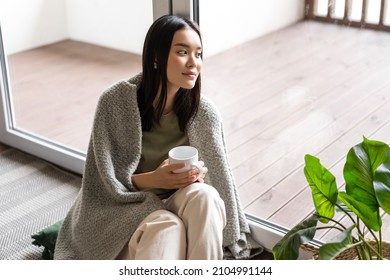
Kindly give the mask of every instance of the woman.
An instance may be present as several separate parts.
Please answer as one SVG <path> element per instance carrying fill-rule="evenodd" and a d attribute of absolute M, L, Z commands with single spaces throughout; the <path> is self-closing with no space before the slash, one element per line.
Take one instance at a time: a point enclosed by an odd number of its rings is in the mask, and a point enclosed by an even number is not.
<path fill-rule="evenodd" d="M 127 81 L 122 81 L 107 89 L 100 98 L 96 112 L 84 172 L 82 188 L 75 202 L 64 221 L 56 243 L 55 259 L 200 259 L 247 258 L 261 251 L 261 247 L 251 238 L 250 231 L 240 204 L 227 158 L 220 115 L 212 103 L 200 94 L 202 59 L 202 43 L 200 33 L 196 24 L 184 18 L 173 16 L 163 16 L 153 23 L 146 36 L 143 52 L 143 72 Z M 197 179 L 197 169 L 181 173 L 173 173 L 175 169 L 183 168 L 182 164 L 168 164 L 167 154 L 170 149 L 182 145 L 191 145 L 198 149 L 203 169 L 202 176 Z"/>

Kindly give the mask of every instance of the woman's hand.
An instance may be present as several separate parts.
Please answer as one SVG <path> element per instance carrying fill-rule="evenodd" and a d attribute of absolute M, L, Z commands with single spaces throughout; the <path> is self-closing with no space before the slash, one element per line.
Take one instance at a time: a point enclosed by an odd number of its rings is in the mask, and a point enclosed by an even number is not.
<path fill-rule="evenodd" d="M 156 187 L 160 188 L 173 189 L 183 188 L 197 181 L 204 182 L 204 178 L 208 170 L 204 166 L 204 162 L 200 161 L 201 166 L 203 166 L 203 173 L 201 177 L 197 178 L 199 173 L 197 169 L 193 169 L 180 173 L 174 173 L 175 170 L 183 168 L 186 165 L 182 163 L 174 164 L 169 164 L 169 160 L 167 159 L 152 173 L 154 173 L 157 185 Z"/>
<path fill-rule="evenodd" d="M 203 168 L 202 172 L 203 171 L 202 177 L 201 175 L 197 180 L 198 181 L 201 183 L 204 183 L 204 179 L 208 171 L 208 168 L 204 166 L 204 162 L 203 161 L 199 161 L 199 162 Z M 200 174 L 199 173 L 197 169 L 195 169 L 196 175 Z"/>
<path fill-rule="evenodd" d="M 173 164 L 169 164 L 168 158 L 155 170 L 151 172 L 139 174 L 135 174 L 132 176 L 132 180 L 136 187 L 141 190 L 149 189 L 153 188 L 174 189 L 183 188 L 197 181 L 204 182 L 204 178 L 208 170 L 204 165 L 204 162 L 200 161 L 200 163 L 203 167 L 203 173 L 201 177 L 197 178 L 199 173 L 197 169 L 193 169 L 182 173 L 174 173 L 173 171 L 184 167 L 186 165 L 183 163 Z"/>

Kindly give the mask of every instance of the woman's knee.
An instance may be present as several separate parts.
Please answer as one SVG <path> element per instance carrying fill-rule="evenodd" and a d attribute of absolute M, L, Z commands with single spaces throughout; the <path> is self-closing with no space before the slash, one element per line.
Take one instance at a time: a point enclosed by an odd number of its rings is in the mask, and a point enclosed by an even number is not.
<path fill-rule="evenodd" d="M 182 220 L 178 216 L 171 212 L 167 210 L 158 210 L 151 213 L 142 221 L 133 235 L 132 239 L 138 240 L 135 242 L 139 242 L 142 238 L 146 237 L 146 239 L 151 240 L 157 236 L 161 239 L 167 238 L 168 239 L 175 239 L 177 240 L 185 238 L 186 229 Z"/>
<path fill-rule="evenodd" d="M 200 199 L 204 200 L 215 201 L 219 203 L 223 203 L 223 201 L 220 196 L 217 190 L 213 187 L 207 184 L 203 183 L 194 183 L 183 189 L 185 190 L 193 195 L 198 197 Z"/>
<path fill-rule="evenodd" d="M 153 219 L 153 223 L 157 223 L 161 226 L 166 227 L 171 227 L 175 228 L 179 231 L 185 231 L 185 228 L 182 220 L 175 214 L 170 211 L 166 210 L 157 210 L 151 214 L 149 214 L 153 216 L 152 221 Z"/>
<path fill-rule="evenodd" d="M 202 183 L 194 183 L 187 187 L 187 192 L 188 198 L 187 203 L 187 207 L 199 209 L 197 210 L 199 215 L 205 218 L 206 216 L 212 218 L 216 223 L 216 219 L 222 222 L 223 228 L 226 224 L 226 214 L 225 205 L 217 190 L 213 187 L 209 185 Z"/>
<path fill-rule="evenodd" d="M 190 185 L 184 189 L 187 193 L 186 194 L 188 198 L 187 201 L 187 205 L 192 203 L 195 205 L 202 205 L 202 209 L 205 211 L 217 211 L 221 212 L 221 214 L 225 215 L 225 205 L 217 190 L 213 187 L 204 183 L 195 183 Z"/>
<path fill-rule="evenodd" d="M 168 209 L 177 214 L 180 218 L 184 220 L 184 224 L 188 226 L 189 215 L 195 219 L 199 219 L 200 216 L 206 217 L 219 217 L 222 221 L 226 221 L 226 214 L 225 205 L 217 190 L 213 187 L 204 183 L 194 183 L 184 188 L 180 189 L 165 202 Z M 195 218 L 194 213 L 197 213 Z"/>

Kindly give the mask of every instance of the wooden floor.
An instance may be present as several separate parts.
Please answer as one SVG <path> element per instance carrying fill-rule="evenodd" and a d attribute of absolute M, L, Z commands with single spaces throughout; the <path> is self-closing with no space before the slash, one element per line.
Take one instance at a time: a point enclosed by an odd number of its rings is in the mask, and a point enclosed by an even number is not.
<path fill-rule="evenodd" d="M 9 56 L 9 70 L 13 93 L 16 127 L 30 131 L 82 151 L 86 151 L 89 139 L 94 112 L 98 98 L 104 89 L 117 81 L 136 74 L 141 71 L 141 57 L 131 53 L 123 52 L 70 40 L 60 42 Z"/>
<path fill-rule="evenodd" d="M 310 192 L 303 173 L 304 155 L 308 153 L 319 157 L 324 165 L 336 176 L 338 185 L 342 188 L 343 182 L 342 170 L 346 154 L 350 147 L 362 141 L 363 136 L 390 143 L 390 34 L 314 22 L 301 22 L 204 60 L 203 83 L 203 93 L 212 98 L 220 109 L 224 120 L 229 155 L 245 211 L 286 227 L 291 227 L 313 211 Z M 11 56 L 10 61 L 17 125 L 82 150 L 86 150 L 94 108 L 98 97 L 103 89 L 117 80 L 137 73 L 140 68 L 140 57 L 67 40 L 55 45 Z M 390 240 L 390 220 L 387 215 L 383 225 L 385 239 Z M 63 57 L 72 61 L 64 65 L 58 55 L 59 49 L 67 50 Z M 323 232 L 318 238 L 329 238 L 333 233 Z M 54 70 L 49 70 L 48 63 L 58 65 Z M 84 49 L 89 54 L 85 62 Z M 39 76 L 39 82 L 32 82 Z"/>

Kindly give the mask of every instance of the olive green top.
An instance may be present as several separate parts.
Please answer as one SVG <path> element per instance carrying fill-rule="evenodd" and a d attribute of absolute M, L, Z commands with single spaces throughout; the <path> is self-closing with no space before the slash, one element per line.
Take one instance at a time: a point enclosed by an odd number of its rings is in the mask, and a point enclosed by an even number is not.
<path fill-rule="evenodd" d="M 161 117 L 160 124 L 154 124 L 150 131 L 143 131 L 142 140 L 142 150 L 141 157 L 136 173 L 143 173 L 152 171 L 158 168 L 161 163 L 168 158 L 168 154 L 169 150 L 177 146 L 188 145 L 189 143 L 188 138 L 185 133 L 180 130 L 177 116 L 172 110 L 171 112 Z M 161 198 L 167 198 L 174 191 L 165 189 L 152 189 L 151 191 Z"/>

